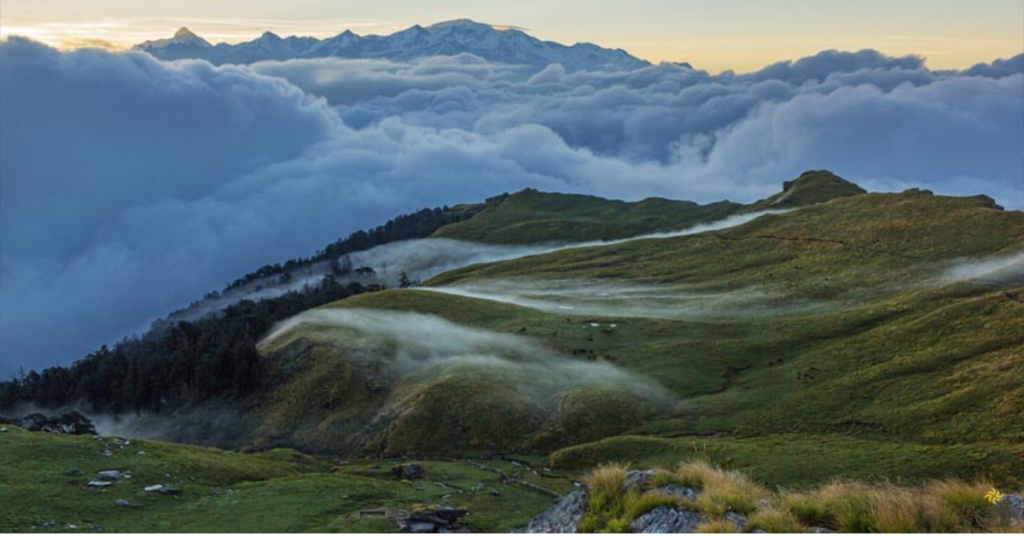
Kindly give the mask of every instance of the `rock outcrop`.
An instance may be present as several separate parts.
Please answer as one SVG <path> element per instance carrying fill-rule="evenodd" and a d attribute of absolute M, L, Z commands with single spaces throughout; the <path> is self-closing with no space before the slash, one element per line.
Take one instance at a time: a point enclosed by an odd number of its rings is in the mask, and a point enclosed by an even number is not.
<path fill-rule="evenodd" d="M 584 487 L 563 497 L 552 507 L 531 520 L 523 532 L 528 533 L 576 533 L 586 511 L 588 495 Z"/>
<path fill-rule="evenodd" d="M 680 510 L 665 506 L 661 506 L 637 518 L 630 526 L 630 533 L 697 533 L 697 528 L 704 520 L 700 514 L 687 510 Z"/>

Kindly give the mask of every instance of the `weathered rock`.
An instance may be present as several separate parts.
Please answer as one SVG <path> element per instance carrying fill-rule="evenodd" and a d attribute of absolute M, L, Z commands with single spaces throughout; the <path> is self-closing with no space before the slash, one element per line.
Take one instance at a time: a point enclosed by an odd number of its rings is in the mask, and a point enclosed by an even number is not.
<path fill-rule="evenodd" d="M 824 534 L 828 534 L 835 533 L 835 531 L 822 527 L 813 527 L 809 529 L 811 533 Z"/>
<path fill-rule="evenodd" d="M 1010 494 L 1003 497 L 995 506 L 999 515 L 1006 516 L 1011 525 L 1020 526 L 1024 525 L 1024 497 L 1017 494 Z"/>
<path fill-rule="evenodd" d="M 677 510 L 667 506 L 661 506 L 635 519 L 630 526 L 630 532 L 637 533 L 695 533 L 699 525 L 703 522 L 703 518 L 700 514 L 687 510 Z"/>
<path fill-rule="evenodd" d="M 125 499 L 118 499 L 114 502 L 115 506 L 133 508 L 137 508 L 140 506 Z"/>
<path fill-rule="evenodd" d="M 625 490 L 636 489 L 641 491 L 645 491 L 653 486 L 653 483 L 656 472 L 653 470 L 649 470 L 645 471 L 631 471 L 626 474 L 623 485 Z"/>
<path fill-rule="evenodd" d="M 651 490 L 651 493 L 659 493 L 691 500 L 696 499 L 698 492 L 694 489 L 676 484 L 669 484 L 669 485 Z"/>
<path fill-rule="evenodd" d="M 585 513 L 587 502 L 587 492 L 584 487 L 561 498 L 555 505 L 531 520 L 523 532 L 528 533 L 576 533 Z"/>
<path fill-rule="evenodd" d="M 98 478 L 99 480 L 112 482 L 121 481 L 125 475 L 121 471 L 113 470 L 106 471 L 101 471 L 97 473 Z"/>
<path fill-rule="evenodd" d="M 93 488 L 103 488 L 108 487 L 113 485 L 113 482 L 101 481 L 94 480 L 89 482 L 88 482 L 87 486 Z"/>
<path fill-rule="evenodd" d="M 736 527 L 738 531 L 742 532 L 744 529 L 747 522 L 747 518 L 743 515 L 735 512 L 727 512 L 725 516 L 725 520 L 733 523 Z"/>
<path fill-rule="evenodd" d="M 75 477 L 76 476 L 81 476 L 82 474 L 81 470 L 77 469 L 78 468 L 74 468 L 66 471 L 63 473 L 67 476 Z"/>

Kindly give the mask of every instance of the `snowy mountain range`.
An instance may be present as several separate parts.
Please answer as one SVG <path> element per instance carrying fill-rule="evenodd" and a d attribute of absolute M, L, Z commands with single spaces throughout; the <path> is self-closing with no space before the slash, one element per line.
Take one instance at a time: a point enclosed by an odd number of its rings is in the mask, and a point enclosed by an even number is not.
<path fill-rule="evenodd" d="M 542 68 L 550 64 L 561 64 L 567 71 L 590 70 L 629 70 L 650 66 L 649 62 L 635 57 L 620 49 L 609 49 L 588 43 L 579 43 L 569 46 L 535 38 L 516 28 L 492 26 L 465 19 L 459 19 L 425 27 L 417 25 L 386 36 L 374 35 L 361 36 L 347 30 L 339 35 L 325 39 L 292 36 L 283 38 L 269 31 L 254 40 L 236 44 L 221 43 L 213 45 L 186 28 L 179 29 L 172 38 L 147 41 L 135 46 L 132 50 L 145 51 L 160 59 L 203 59 L 215 64 L 247 64 L 260 61 L 331 57 L 350 58 L 376 58 L 401 61 L 431 56 L 447 56 L 469 53 L 489 61 Z"/>

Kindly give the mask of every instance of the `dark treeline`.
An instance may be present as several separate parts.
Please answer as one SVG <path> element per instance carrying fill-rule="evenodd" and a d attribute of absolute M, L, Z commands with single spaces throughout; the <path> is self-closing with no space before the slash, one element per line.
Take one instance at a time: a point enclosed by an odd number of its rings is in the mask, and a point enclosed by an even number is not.
<path fill-rule="evenodd" d="M 284 263 L 266 265 L 232 282 L 224 291 L 240 287 L 257 280 L 292 271 L 304 265 L 324 260 L 336 259 L 344 255 L 369 249 L 376 246 L 398 241 L 425 238 L 431 235 L 440 227 L 467 219 L 479 211 L 472 206 L 454 210 L 445 206 L 431 209 L 425 208 L 413 213 L 401 215 L 381 225 L 369 230 L 359 230 L 326 246 L 323 250 L 317 251 L 312 257 L 290 260 Z"/>
<path fill-rule="evenodd" d="M 0 384 L 0 411 L 10 411 L 22 404 L 32 404 L 41 408 L 59 408 L 82 403 L 91 411 L 100 413 L 155 412 L 170 410 L 216 398 L 244 398 L 261 391 L 269 380 L 255 344 L 277 322 L 311 308 L 357 294 L 375 290 L 380 287 L 354 282 L 344 285 L 338 282 L 339 275 L 355 274 L 368 277 L 373 275 L 370 267 L 352 268 L 348 254 L 396 241 L 428 237 L 442 226 L 470 218 L 484 207 L 473 205 L 451 209 L 445 206 L 402 215 L 367 231 L 360 230 L 330 244 L 310 257 L 265 266 L 233 282 L 226 290 L 237 288 L 256 280 L 277 275 L 288 278 L 291 271 L 305 264 L 326 260 L 332 261 L 332 270 L 318 285 L 275 298 L 258 301 L 244 300 L 206 318 L 195 321 L 164 322 L 141 337 L 126 338 L 112 347 L 104 346 L 67 367 L 59 366 L 31 372 Z M 401 285 L 413 285 L 406 276 Z"/>
<path fill-rule="evenodd" d="M 105 346 L 67 367 L 59 366 L 31 372 L 0 384 L 0 411 L 10 411 L 23 403 L 43 408 L 59 408 L 74 404 L 83 404 L 91 411 L 99 413 L 157 412 L 217 398 L 243 398 L 260 391 L 268 380 L 256 347 L 257 342 L 277 322 L 313 307 L 376 289 L 356 282 L 343 285 L 329 274 L 317 285 L 276 298 L 255 302 L 246 300 L 228 307 L 219 315 L 192 322 L 177 322 L 161 330 L 153 330 L 141 337 L 127 338 L 111 347 Z"/>

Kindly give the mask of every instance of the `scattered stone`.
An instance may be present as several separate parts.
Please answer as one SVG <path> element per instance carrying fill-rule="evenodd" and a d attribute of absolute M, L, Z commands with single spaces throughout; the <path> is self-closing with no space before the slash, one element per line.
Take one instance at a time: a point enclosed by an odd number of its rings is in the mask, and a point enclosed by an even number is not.
<path fill-rule="evenodd" d="M 114 502 L 115 506 L 133 508 L 137 508 L 140 506 L 125 499 L 118 499 Z"/>
<path fill-rule="evenodd" d="M 405 480 L 410 480 L 422 478 L 424 474 L 422 466 L 418 464 L 401 464 L 391 467 L 390 471 L 391 475 L 397 478 Z"/>
<path fill-rule="evenodd" d="M 827 528 L 821 527 L 814 527 L 810 528 L 810 533 L 826 534 L 835 533 L 835 531 L 833 531 Z"/>
<path fill-rule="evenodd" d="M 563 497 L 553 506 L 533 519 L 524 530 L 525 533 L 578 533 L 578 527 L 584 516 L 587 505 L 587 489 L 581 488 Z"/>
<path fill-rule="evenodd" d="M 0 433 L 4 433 L 8 432 L 8 428 L 6 427 L 0 427 Z"/>
<path fill-rule="evenodd" d="M 179 495 L 183 492 L 180 489 L 169 487 L 162 484 L 156 484 L 144 488 L 144 492 L 159 493 L 165 495 Z"/>
<path fill-rule="evenodd" d="M 489 493 L 493 497 L 500 497 L 501 495 L 500 491 L 497 490 L 492 488 Z"/>
<path fill-rule="evenodd" d="M 700 514 L 687 510 L 677 510 L 667 506 L 661 506 L 635 519 L 630 526 L 630 531 L 634 533 L 694 533 L 699 525 L 703 522 L 703 518 Z"/>
<path fill-rule="evenodd" d="M 414 507 L 411 514 L 405 518 L 398 521 L 400 528 L 409 532 L 418 533 L 461 532 L 468 528 L 459 524 L 459 520 L 470 513 L 465 510 L 443 506 L 421 506 Z"/>
<path fill-rule="evenodd" d="M 482 483 L 484 482 L 479 482 L 475 487 L 475 491 L 484 491 L 486 488 L 486 484 Z"/>
<path fill-rule="evenodd" d="M 113 482 L 120 481 L 126 476 L 121 471 L 113 470 L 108 470 L 106 471 L 100 471 L 97 473 L 99 480 Z"/>
<path fill-rule="evenodd" d="M 113 482 L 101 481 L 94 481 L 96 480 L 88 482 L 87 486 L 93 488 L 103 488 L 108 487 L 113 485 Z"/>
<path fill-rule="evenodd" d="M 78 468 L 73 468 L 63 472 L 67 476 L 75 477 L 83 475 L 82 474 L 81 470 L 77 469 Z"/>

